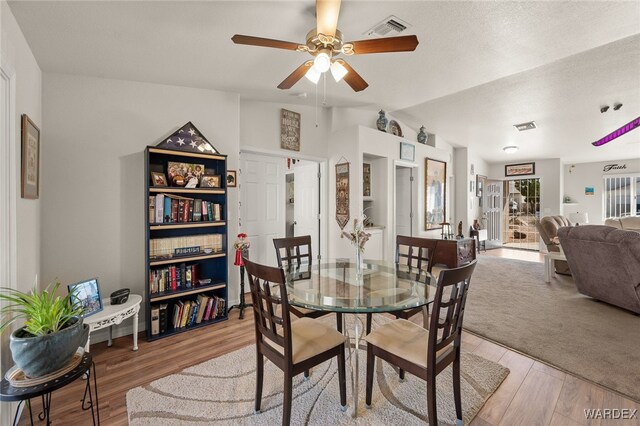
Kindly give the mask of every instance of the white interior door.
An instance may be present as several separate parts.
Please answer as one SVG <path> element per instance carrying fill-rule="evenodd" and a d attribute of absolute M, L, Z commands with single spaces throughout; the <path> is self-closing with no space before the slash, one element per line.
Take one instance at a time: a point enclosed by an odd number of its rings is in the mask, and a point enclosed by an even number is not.
<path fill-rule="evenodd" d="M 246 233 L 251 243 L 250 254 L 251 261 L 274 266 L 277 264 L 272 238 L 285 237 L 285 183 L 283 159 L 269 156 L 241 153 L 241 184 L 240 188 L 241 206 L 240 224 L 242 231 Z"/>
<path fill-rule="evenodd" d="M 503 182 L 499 180 L 488 180 L 485 182 L 484 195 L 484 211 L 486 214 L 487 226 L 487 245 L 493 247 L 498 247 L 502 245 L 502 210 L 503 206 L 502 201 L 502 192 Z"/>
<path fill-rule="evenodd" d="M 312 240 L 312 255 L 317 258 L 319 251 L 319 179 L 318 175 L 319 167 L 318 163 L 310 161 L 297 161 L 294 167 L 294 236 L 310 235 Z"/>
<path fill-rule="evenodd" d="M 395 206 L 396 228 L 396 235 L 412 236 L 412 217 L 413 213 L 412 190 L 412 182 L 411 178 L 412 174 L 412 168 L 406 167 L 396 166 L 396 195 Z"/>

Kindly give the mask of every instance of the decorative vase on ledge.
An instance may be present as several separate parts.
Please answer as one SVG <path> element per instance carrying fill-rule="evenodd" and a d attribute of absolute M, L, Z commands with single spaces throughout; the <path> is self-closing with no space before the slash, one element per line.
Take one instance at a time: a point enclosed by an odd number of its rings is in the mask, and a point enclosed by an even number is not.
<path fill-rule="evenodd" d="M 388 124 L 388 120 L 385 115 L 385 111 L 381 110 L 379 113 L 379 118 L 378 118 L 376 123 L 378 130 L 385 132 L 386 132 L 387 124 Z"/>

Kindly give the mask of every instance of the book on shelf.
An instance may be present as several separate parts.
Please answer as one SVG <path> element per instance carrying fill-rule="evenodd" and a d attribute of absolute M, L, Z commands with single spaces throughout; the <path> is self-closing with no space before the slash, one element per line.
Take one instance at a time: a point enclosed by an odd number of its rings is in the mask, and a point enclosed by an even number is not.
<path fill-rule="evenodd" d="M 151 224 L 174 223 L 185 223 L 207 221 L 222 221 L 222 205 L 218 203 L 214 203 L 206 200 L 184 197 L 171 194 L 166 194 L 162 193 L 154 196 L 149 196 L 149 220 Z"/>
<path fill-rule="evenodd" d="M 150 259 L 168 259 L 179 256 L 184 254 L 189 255 L 202 255 L 212 253 L 218 253 L 223 252 L 223 234 L 204 234 L 200 235 L 196 235 L 177 237 L 161 238 L 149 239 L 149 251 Z"/>
<path fill-rule="evenodd" d="M 173 304 L 172 326 L 177 329 L 188 327 L 218 318 L 225 315 L 225 300 L 219 296 L 201 294 L 194 300 L 180 300 Z"/>
<path fill-rule="evenodd" d="M 199 272 L 200 268 L 199 264 L 189 264 L 183 263 L 179 265 L 174 265 L 150 270 L 149 283 L 149 293 L 152 295 L 169 291 L 174 291 L 193 288 L 202 285 L 201 282 L 205 282 L 207 284 L 211 284 L 211 278 L 203 280 L 199 279 Z"/>
<path fill-rule="evenodd" d="M 164 303 L 166 304 L 160 304 L 159 307 L 159 329 L 160 333 L 164 333 L 167 331 L 168 319 L 168 304 Z"/>
<path fill-rule="evenodd" d="M 159 307 L 157 306 L 152 306 L 151 309 L 151 333 L 152 335 L 156 335 L 160 333 L 159 312 Z"/>

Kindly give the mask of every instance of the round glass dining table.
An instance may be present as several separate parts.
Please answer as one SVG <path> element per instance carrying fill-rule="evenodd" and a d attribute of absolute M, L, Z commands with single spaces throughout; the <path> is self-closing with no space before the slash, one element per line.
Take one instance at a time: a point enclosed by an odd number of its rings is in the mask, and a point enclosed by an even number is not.
<path fill-rule="evenodd" d="M 357 314 L 390 312 L 421 307 L 425 309 L 434 299 L 436 291 L 436 278 L 431 274 L 424 270 L 382 261 L 364 260 L 359 275 L 354 261 L 347 259 L 338 259 L 314 264 L 291 265 L 285 272 L 288 302 L 294 306 L 323 311 Z M 353 416 L 357 416 L 358 406 L 358 349 L 352 351 L 349 344 L 352 387 L 354 402 Z M 362 332 L 362 321 L 355 315 L 354 328 L 355 348 L 360 348 L 360 340 Z M 343 315 L 343 333 L 349 338 L 345 315 Z"/>

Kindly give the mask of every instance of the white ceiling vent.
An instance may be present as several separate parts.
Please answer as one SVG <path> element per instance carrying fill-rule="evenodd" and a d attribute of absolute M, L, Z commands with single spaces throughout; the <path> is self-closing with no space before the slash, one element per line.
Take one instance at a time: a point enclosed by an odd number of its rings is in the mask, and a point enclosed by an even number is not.
<path fill-rule="evenodd" d="M 524 131 L 533 129 L 537 128 L 536 123 L 533 121 L 529 122 L 528 122 L 514 125 L 515 128 L 520 131 Z"/>
<path fill-rule="evenodd" d="M 395 36 L 406 30 L 411 25 L 405 21 L 402 20 L 393 15 L 391 15 L 382 21 L 376 24 L 371 28 L 364 33 L 364 35 L 369 36 L 375 36 L 379 37 L 388 36 Z"/>

